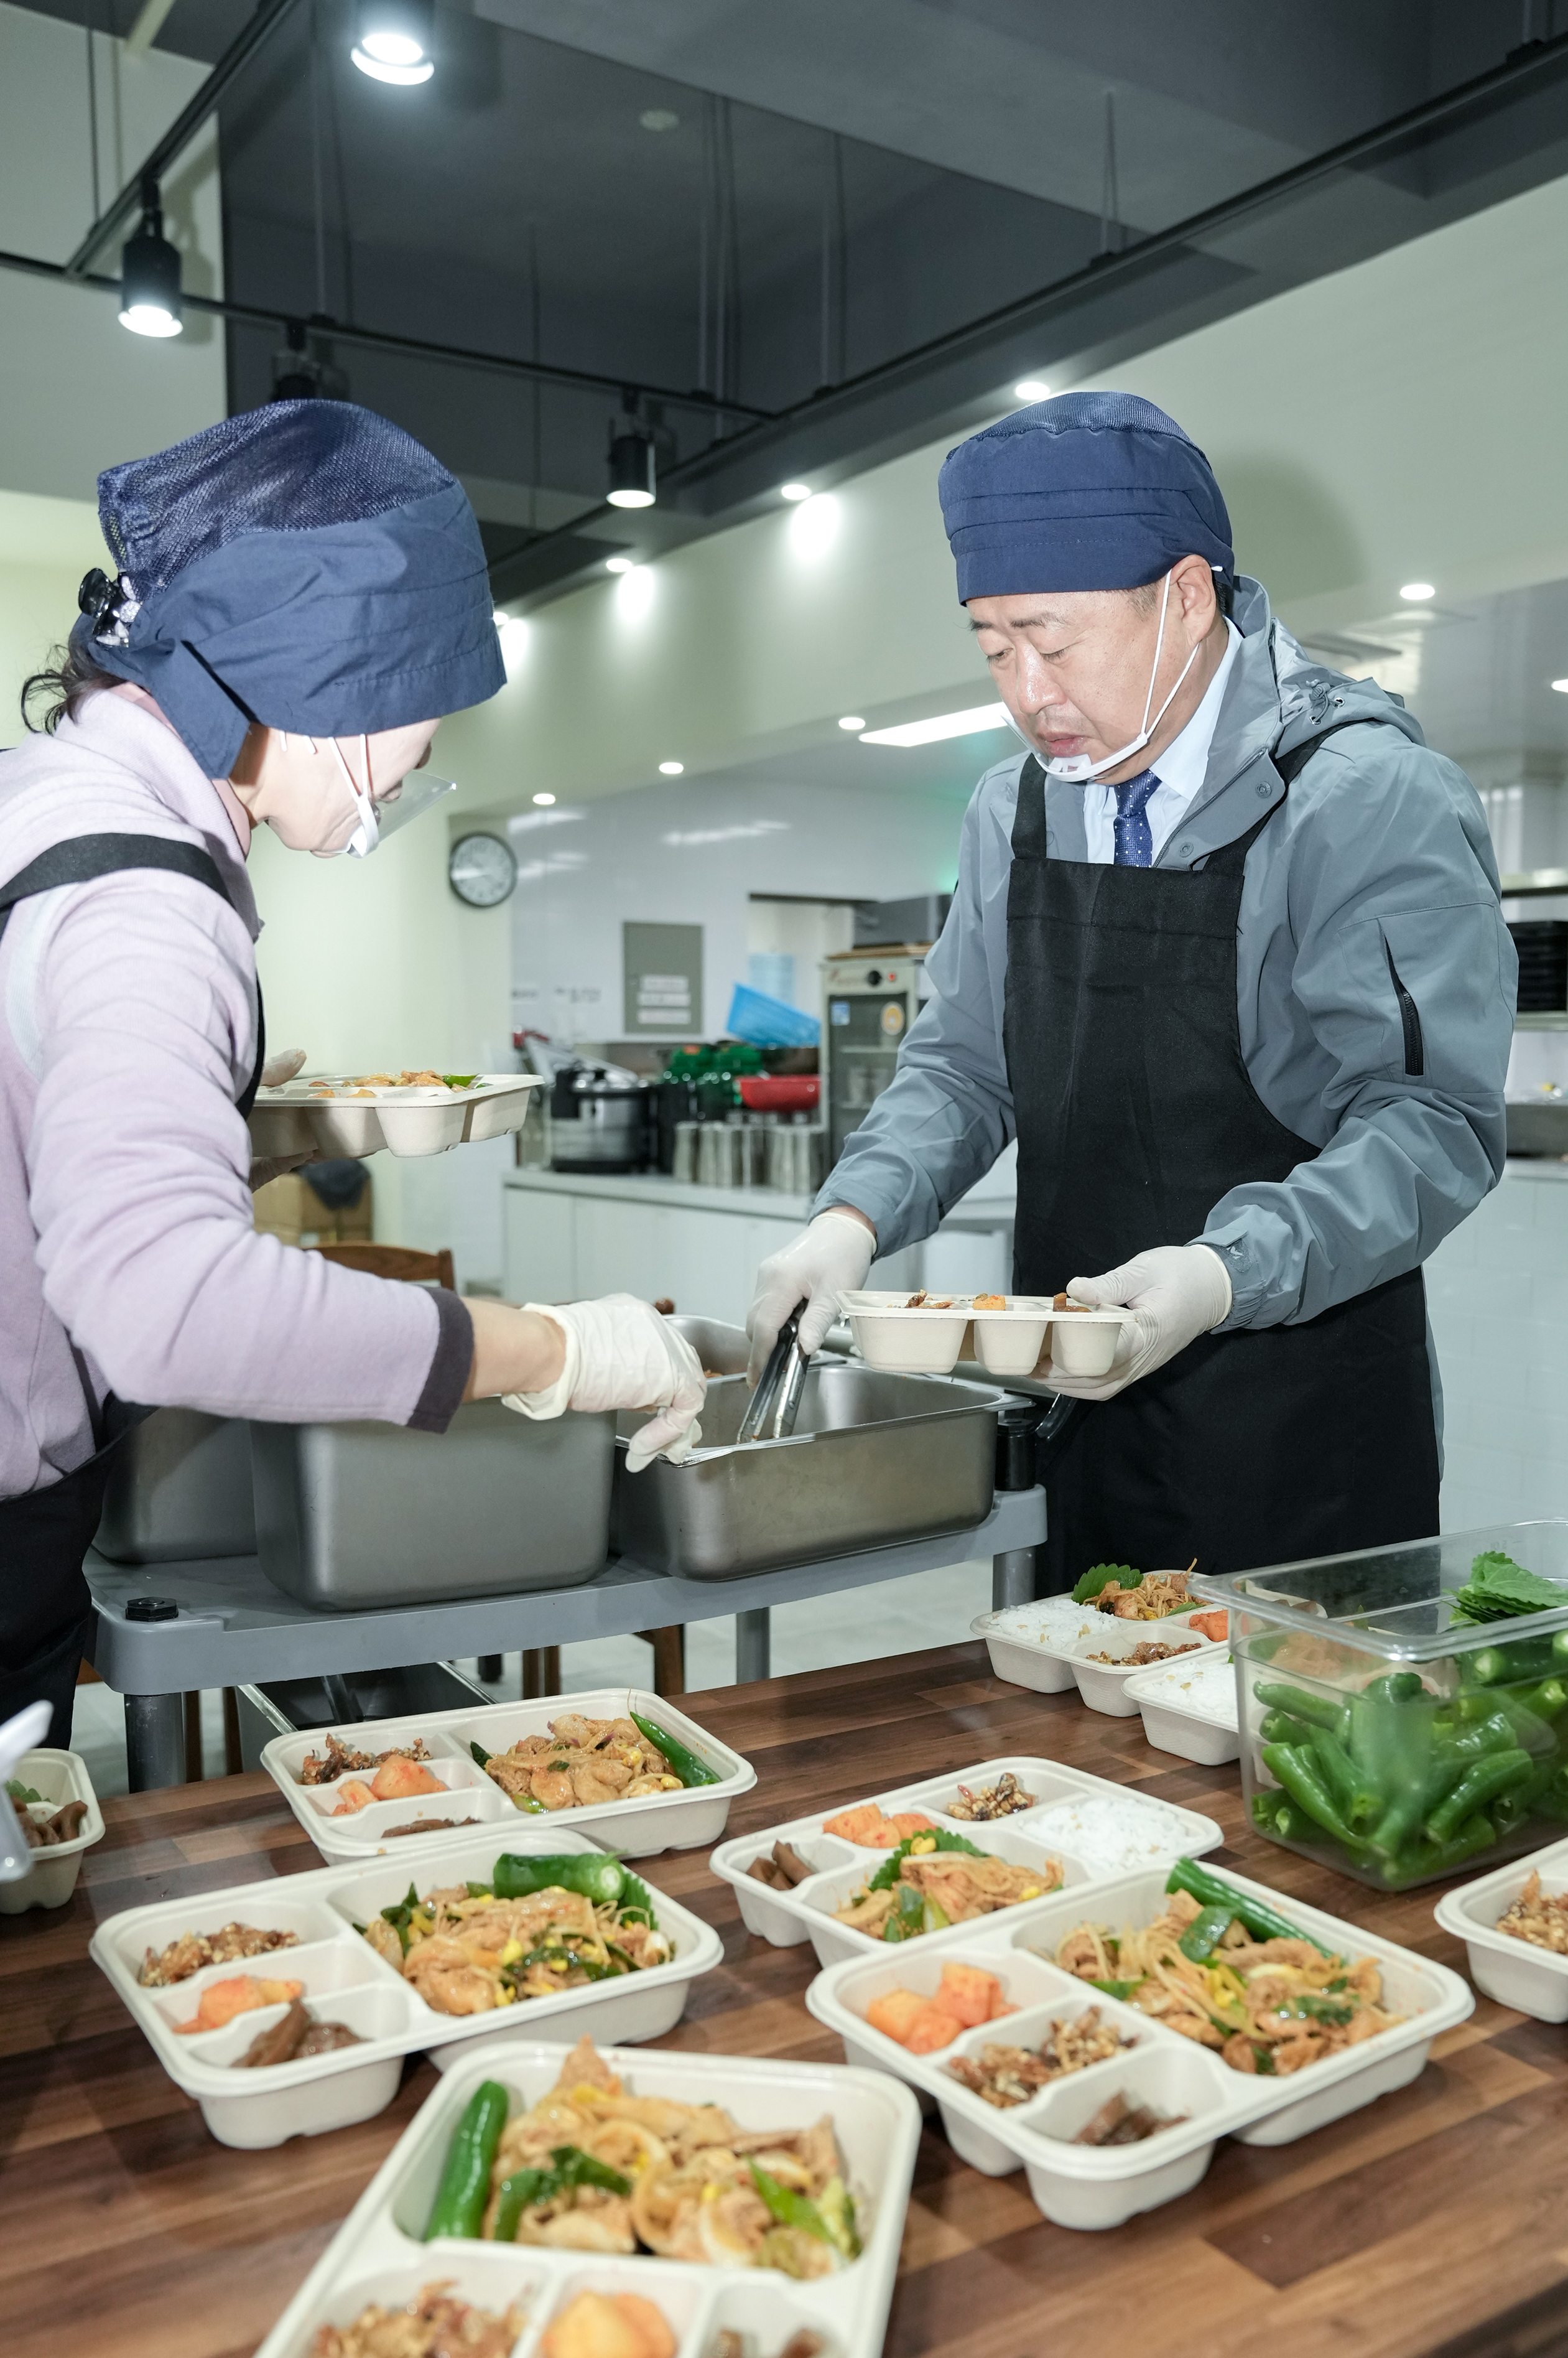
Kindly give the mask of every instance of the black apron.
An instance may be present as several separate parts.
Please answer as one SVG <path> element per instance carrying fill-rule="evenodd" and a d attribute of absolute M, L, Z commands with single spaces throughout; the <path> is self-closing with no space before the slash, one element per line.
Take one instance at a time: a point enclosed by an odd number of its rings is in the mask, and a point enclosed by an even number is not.
<path fill-rule="evenodd" d="M 54 1716 L 46 1743 L 69 1746 L 77 1671 L 91 1632 L 92 1607 L 81 1564 L 99 1523 L 113 1452 L 122 1436 L 152 1411 L 117 1401 L 111 1394 L 95 1418 L 95 1454 L 59 1480 L 31 1492 L 0 1501 L 0 1724 L 39 1697 L 50 1701 Z M 67 839 L 39 856 L 0 889 L 0 938 L 16 902 L 53 889 L 129 870 L 160 870 L 192 877 L 229 901 L 220 870 L 207 852 L 178 840 L 128 834 L 96 834 Z M 265 1026 L 258 983 L 258 1044 L 254 1070 L 237 1102 L 242 1116 L 252 1110 L 265 1057 Z"/>
<path fill-rule="evenodd" d="M 1014 1290 L 1041 1294 L 1115 1266 L 1146 1247 L 1191 1243 L 1226 1192 L 1246 1182 L 1278 1183 L 1318 1151 L 1271 1116 L 1254 1089 L 1240 1053 L 1236 936 L 1246 854 L 1281 802 L 1199 870 L 1104 866 L 1047 858 L 1044 773 L 1032 756 L 1021 774 L 1009 892 L 1005 1042 L 1019 1138 Z M 1437 1532 L 1439 1476 L 1422 1274 L 1418 1268 L 1303 1323 L 1206 1336 L 1111 1400 L 1082 1408 L 1051 1464 L 1045 1588 L 1063 1589 L 1098 1561 L 1221 1573 L 1425 1537 Z M 1287 788 L 1321 739 L 1276 762 Z"/>

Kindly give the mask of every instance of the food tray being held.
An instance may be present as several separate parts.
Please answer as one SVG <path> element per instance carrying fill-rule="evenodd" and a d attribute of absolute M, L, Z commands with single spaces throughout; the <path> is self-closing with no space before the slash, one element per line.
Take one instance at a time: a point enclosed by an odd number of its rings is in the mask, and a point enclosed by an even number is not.
<path fill-rule="evenodd" d="M 499 1856 L 583 1858 L 600 1870 L 615 1865 L 584 1835 L 567 1824 L 520 1821 L 499 1840 L 496 1829 L 454 1835 L 438 1854 L 321 1869 L 271 1884 L 249 1884 L 124 1911 L 99 1925 L 89 1949 L 177 2085 L 199 2101 L 208 2130 L 222 2144 L 261 2148 L 372 2117 L 395 2094 L 404 2054 L 427 2050 L 442 2071 L 469 2043 L 520 2034 L 569 2044 L 586 2031 L 607 2040 L 635 2041 L 661 2037 L 681 2018 L 693 1980 L 720 1961 L 721 1944 L 710 1927 L 654 1888 L 647 1887 L 657 1927 L 670 1946 L 666 1962 L 466 2016 L 439 2011 L 366 1940 L 362 1930 L 406 1901 L 411 1884 L 420 1898 L 434 1889 L 490 1882 Z M 303 2001 L 316 2021 L 341 2023 L 361 2043 L 266 2069 L 234 2069 L 258 2033 L 283 2020 L 285 2000 L 237 2013 L 222 2028 L 192 2033 L 176 2028 L 200 2014 L 209 1985 L 241 1975 L 301 1985 Z M 210 1963 L 168 1986 L 146 1986 L 139 1978 L 147 1949 L 157 1954 L 192 1932 L 211 1938 L 232 1923 L 288 1937 L 289 1943 L 252 1959 Z"/>
<path fill-rule="evenodd" d="M 647 1858 L 667 1849 L 708 1846 L 722 1838 L 731 1804 L 756 1784 L 756 1770 L 665 1699 L 639 1690 L 609 1689 L 534 1701 L 430 1713 L 275 1737 L 260 1758 L 317 1848 L 329 1859 L 362 1860 L 380 1853 L 425 1856 L 452 1838 L 439 1824 L 426 1833 L 399 1835 L 391 1830 L 428 1817 L 455 1823 L 470 1818 L 510 1834 L 519 1827 L 568 1826 L 619 1852 Z M 606 1800 L 539 1811 L 520 1806 L 477 1758 L 502 1756 L 524 1737 L 542 1736 L 568 1717 L 591 1721 L 643 1720 L 645 1739 L 669 1738 L 671 1772 L 682 1779 L 679 1787 L 622 1800 Z M 419 1764 L 440 1790 L 380 1801 L 335 1817 L 348 1781 L 373 1786 L 376 1771 L 350 1771 L 328 1782 L 304 1783 L 301 1773 L 310 1756 L 324 1757 L 330 1736 L 353 1752 L 372 1758 L 417 1742 L 427 1757 Z"/>
<path fill-rule="evenodd" d="M 1200 1659 L 1184 1657 L 1141 1671 L 1127 1679 L 1123 1691 L 1141 1713 L 1146 1740 L 1156 1748 L 1211 1767 L 1237 1759 L 1240 1749 L 1234 1671 L 1228 1650 L 1216 1645 Z"/>
<path fill-rule="evenodd" d="M 600 2057 L 636 2098 L 721 2105 L 750 2133 L 803 2128 L 829 2116 L 858 2217 L 860 2255 L 828 2274 L 798 2280 L 772 2269 L 447 2236 L 424 2242 L 453 2136 L 481 2084 L 491 2081 L 504 2092 L 512 2117 L 538 2103 L 558 2081 L 563 2051 L 518 2036 L 458 2065 L 421 2108 L 258 2352 L 257 2358 L 311 2358 L 319 2327 L 350 2325 L 373 2300 L 395 2309 L 434 2280 L 447 2279 L 455 2297 L 497 2314 L 515 2306 L 525 2313 L 515 2358 L 554 2358 L 549 2329 L 583 2291 L 650 2303 L 669 2331 L 659 2346 L 681 2358 L 712 2358 L 729 2332 L 751 2358 L 779 2358 L 797 2334 L 812 2334 L 827 2358 L 879 2358 L 891 2300 L 919 2133 L 919 2110 L 908 2092 L 881 2074 L 786 2061 L 600 2049 Z"/>
<path fill-rule="evenodd" d="M 974 1354 L 992 1376 L 1021 1378 L 1032 1374 L 1050 1330 L 1053 1351 L 1065 1371 L 1094 1377 L 1109 1369 L 1126 1312 L 1069 1305 L 1065 1297 L 908 1293 L 863 1289 L 842 1292 L 840 1301 L 860 1356 L 871 1366 L 894 1371 L 947 1375 L 957 1364 L 972 1326 Z"/>
<path fill-rule="evenodd" d="M 1537 1914 L 1555 1921 L 1555 1937 L 1563 1938 L 1568 1929 L 1568 1843 L 1565 1839 L 1444 1895 L 1433 1910 L 1440 1927 L 1465 1942 L 1469 1974 L 1482 1993 L 1509 2007 L 1547 2022 L 1568 2021 L 1568 1954 L 1503 1930 L 1503 1920 L 1519 1904 L 1533 1876 Z"/>
<path fill-rule="evenodd" d="M 1167 1871 L 1157 1869 L 1054 1897 L 968 1928 L 968 1939 L 840 1963 L 818 1974 L 806 1996 L 810 2012 L 842 2039 L 847 2060 L 894 2072 L 936 2101 L 950 2144 L 972 2168 L 999 2176 L 1023 2166 L 1033 2201 L 1056 2225 L 1104 2229 L 1189 2191 L 1205 2175 L 1217 2138 L 1230 2134 L 1249 2144 L 1285 2144 L 1416 2079 L 1436 2037 L 1469 2017 L 1475 1997 L 1458 1975 L 1421 1956 L 1234 1874 L 1205 1878 L 1238 1895 L 1238 1904 L 1271 1911 L 1311 1942 L 1350 1959 L 1376 1961 L 1384 2007 L 1400 2020 L 1287 2075 L 1232 2070 L 1216 2053 L 1123 2000 L 1120 1984 L 1095 1985 L 1054 1963 L 1058 1944 L 1086 1920 L 1113 1931 L 1147 1926 L 1168 1908 Z M 1089 2007 L 1131 2045 L 1050 2083 L 1016 2108 L 998 2109 L 948 2070 L 954 2060 L 978 2061 L 992 2042 L 1038 2050 L 1058 2023 L 1079 2025 Z M 868 2020 L 868 2010 L 898 1988 L 931 1998 L 956 1967 L 995 1977 L 1011 2014 L 961 2030 L 929 2053 L 914 2053 Z M 1085 2146 L 1075 2141 L 1110 2099 L 1152 2111 L 1166 2125 L 1137 2142 Z"/>
<path fill-rule="evenodd" d="M 18 1823 L 26 1819 L 45 1829 L 64 1812 L 58 1832 L 66 1835 L 31 1850 L 29 1871 L 14 1881 L 0 1882 L 0 1914 L 17 1914 L 35 1908 L 56 1909 L 68 1903 L 76 1887 L 85 1850 L 103 1838 L 104 1823 L 84 1761 L 73 1751 L 44 1747 L 24 1754 L 6 1781 Z M 74 1821 L 75 1833 L 64 1832 Z"/>
<path fill-rule="evenodd" d="M 513 1073 L 435 1076 L 427 1081 L 404 1083 L 395 1076 L 302 1076 L 276 1087 L 259 1087 L 249 1120 L 254 1155 L 264 1161 L 304 1154 L 318 1158 L 362 1158 L 384 1149 L 400 1158 L 427 1156 L 518 1130 L 525 1121 L 531 1092 L 544 1085 L 539 1077 Z"/>
<path fill-rule="evenodd" d="M 893 1855 L 886 1841 L 871 1846 L 827 1831 L 827 1821 L 862 1812 L 921 1816 L 947 1836 L 960 1836 L 984 1854 L 1026 1866 L 1059 1861 L 1065 1888 L 1103 1882 L 1128 1870 L 1217 1848 L 1222 1832 L 1212 1819 L 1035 1756 L 1003 1757 L 962 1768 L 838 1810 L 825 1811 L 727 1842 L 712 1854 L 711 1870 L 735 1888 L 745 1928 L 775 1945 L 795 1945 L 809 1939 L 824 1966 L 848 1957 L 891 1953 L 885 1940 L 836 1920 L 834 1912 Z M 1033 1801 L 989 1822 L 954 1813 L 967 1808 L 962 1789 L 979 1796 L 1010 1777 Z M 749 1872 L 755 1862 L 771 1860 L 774 1844 L 784 1844 L 811 1872 L 792 1888 L 771 1887 Z M 922 1933 L 919 1947 L 946 1947 L 978 1930 L 972 1920 Z M 982 1920 L 998 1923 L 1037 1903 L 1023 1901 Z"/>

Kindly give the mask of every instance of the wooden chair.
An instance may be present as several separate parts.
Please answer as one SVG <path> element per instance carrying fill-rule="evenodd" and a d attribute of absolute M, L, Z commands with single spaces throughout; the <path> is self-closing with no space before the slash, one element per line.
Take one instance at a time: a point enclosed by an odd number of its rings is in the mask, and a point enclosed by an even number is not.
<path fill-rule="evenodd" d="M 446 1290 L 456 1292 L 453 1257 L 449 1248 L 429 1253 L 396 1245 L 370 1243 L 319 1244 L 306 1248 L 340 1265 L 394 1281 L 438 1284 Z"/>

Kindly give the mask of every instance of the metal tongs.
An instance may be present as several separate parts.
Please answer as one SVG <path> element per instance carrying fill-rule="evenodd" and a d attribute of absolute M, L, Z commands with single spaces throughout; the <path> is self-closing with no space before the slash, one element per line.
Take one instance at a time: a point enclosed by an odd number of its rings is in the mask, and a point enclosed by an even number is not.
<path fill-rule="evenodd" d="M 803 1298 L 782 1327 L 761 1379 L 741 1420 L 737 1437 L 738 1446 L 765 1440 L 789 1439 L 794 1432 L 809 1363 L 798 1344 L 799 1320 L 806 1303 Z"/>

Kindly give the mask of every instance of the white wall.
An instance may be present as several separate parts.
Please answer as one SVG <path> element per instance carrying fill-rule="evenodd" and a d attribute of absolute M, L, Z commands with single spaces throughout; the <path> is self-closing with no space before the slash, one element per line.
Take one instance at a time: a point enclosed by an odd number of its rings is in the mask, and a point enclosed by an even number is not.
<path fill-rule="evenodd" d="M 0 271 L 0 486 L 68 497 L 92 497 L 98 471 L 116 461 L 159 449 L 225 416 L 226 386 L 222 323 L 187 312 L 184 334 L 163 342 L 129 334 L 118 325 L 113 296 Z M 81 27 L 0 1 L 0 247 L 58 264 L 67 259 L 93 220 L 86 46 Z M 157 51 L 134 59 L 120 40 L 95 37 L 100 190 L 105 206 L 205 78 L 206 65 Z M 222 294 L 222 242 L 216 131 L 211 124 L 193 143 L 163 186 L 166 233 L 181 251 L 184 284 L 193 293 Z M 118 275 L 118 242 L 94 264 L 99 274 Z"/>
<path fill-rule="evenodd" d="M 512 1003 L 515 1028 L 533 1027 L 559 1039 L 600 1042 L 623 1039 L 622 925 L 625 919 L 700 925 L 704 928 L 705 1035 L 724 1031 L 733 985 L 747 980 L 748 956 L 774 928 L 752 922 L 752 892 L 889 899 L 953 887 L 965 788 L 950 795 L 901 795 L 867 787 L 860 793 L 786 781 L 751 789 L 732 780 L 718 792 L 705 781 L 682 779 L 644 790 L 516 817 L 507 831 L 521 865 L 514 901 Z M 816 973 L 802 967 L 796 973 L 796 1003 L 811 1013 L 821 1012 Z"/>

